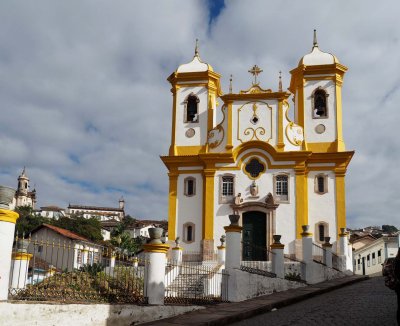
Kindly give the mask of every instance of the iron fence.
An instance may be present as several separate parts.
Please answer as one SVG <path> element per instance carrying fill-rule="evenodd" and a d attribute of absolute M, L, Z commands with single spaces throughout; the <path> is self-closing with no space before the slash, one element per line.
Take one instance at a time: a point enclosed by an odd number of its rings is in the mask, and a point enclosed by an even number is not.
<path fill-rule="evenodd" d="M 312 256 L 314 261 L 321 264 L 325 265 L 323 258 L 325 253 L 325 249 L 322 247 L 314 243 L 313 242 Z"/>
<path fill-rule="evenodd" d="M 222 302 L 226 302 L 228 299 L 228 279 L 229 275 L 226 271 L 222 270 L 221 265 L 213 265 L 177 264 L 171 262 L 167 264 L 165 280 L 166 287 L 165 292 L 165 304 L 171 304 L 175 303 L 184 304 L 206 304 Z"/>
<path fill-rule="evenodd" d="M 245 261 L 270 261 L 271 255 L 274 253 L 267 248 L 268 247 L 254 245 L 253 243 L 243 241 L 242 244 L 243 251 L 242 249 L 243 255 L 242 260 Z"/>
<path fill-rule="evenodd" d="M 64 239 L 60 237 L 51 239 L 44 234 L 43 238 L 21 238 L 17 236 L 14 242 L 9 290 L 9 298 L 15 300 L 54 301 L 71 302 L 99 302 L 122 303 L 146 303 L 144 275 L 146 261 L 130 256 L 112 248 L 81 240 Z"/>

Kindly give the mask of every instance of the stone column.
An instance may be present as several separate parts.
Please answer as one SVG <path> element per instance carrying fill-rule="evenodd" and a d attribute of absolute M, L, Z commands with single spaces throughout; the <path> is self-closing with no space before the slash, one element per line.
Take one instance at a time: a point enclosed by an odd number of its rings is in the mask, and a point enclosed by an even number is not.
<path fill-rule="evenodd" d="M 160 239 L 162 232 L 162 228 L 149 228 L 150 239 L 150 243 L 143 245 L 144 250 L 146 254 L 146 262 L 145 295 L 148 299 L 148 303 L 154 305 L 164 305 L 165 287 L 165 278 L 166 256 L 169 248 L 169 244 L 163 244 Z M 159 229 L 158 231 L 154 231 L 154 229 Z"/>
<path fill-rule="evenodd" d="M 229 226 L 224 227 L 226 234 L 226 252 L 225 269 L 239 269 L 240 267 L 242 251 L 241 248 L 241 237 L 242 227 L 238 225 L 238 221 L 241 215 L 228 215 L 231 222 Z"/>
<path fill-rule="evenodd" d="M 325 249 L 323 252 L 323 262 L 328 268 L 332 268 L 332 244 L 330 244 L 330 237 L 324 237 L 325 241 L 322 245 L 323 249 Z"/>
<path fill-rule="evenodd" d="M 307 283 L 311 283 L 312 281 L 312 267 L 313 259 L 312 254 L 313 244 L 312 237 L 312 233 L 308 232 L 309 228 L 309 225 L 303 225 L 302 228 L 303 232 L 301 233 L 302 239 L 302 249 L 303 261 L 305 264 L 305 270 L 302 271 L 303 274 Z"/>
<path fill-rule="evenodd" d="M 283 278 L 285 277 L 284 268 L 284 245 L 280 243 L 280 241 L 281 235 L 273 235 L 274 242 L 271 246 L 272 256 L 272 272 L 275 273 L 278 278 Z"/>
<path fill-rule="evenodd" d="M 218 256 L 217 258 L 218 264 L 223 265 L 225 264 L 226 256 L 226 251 L 225 242 L 226 236 L 224 235 L 220 237 L 221 245 L 217 247 L 218 251 Z"/>
<path fill-rule="evenodd" d="M 10 275 L 11 262 L 12 248 L 14 236 L 15 226 L 16 221 L 19 217 L 18 213 L 9 210 L 4 208 L 7 207 L 8 209 L 8 202 L 7 204 L 0 202 L 0 266 L 0 301 L 7 300 L 8 296 L 8 290 Z"/>
<path fill-rule="evenodd" d="M 22 252 L 15 252 L 12 256 L 13 264 L 12 271 L 11 288 L 14 289 L 22 289 L 26 287 L 27 278 L 28 272 L 29 262 L 33 255 L 31 254 L 26 253 Z"/>
<path fill-rule="evenodd" d="M 338 245 L 339 263 L 339 268 L 342 272 L 347 270 L 348 244 L 348 233 L 347 233 L 345 228 L 340 228 L 339 239 Z"/>

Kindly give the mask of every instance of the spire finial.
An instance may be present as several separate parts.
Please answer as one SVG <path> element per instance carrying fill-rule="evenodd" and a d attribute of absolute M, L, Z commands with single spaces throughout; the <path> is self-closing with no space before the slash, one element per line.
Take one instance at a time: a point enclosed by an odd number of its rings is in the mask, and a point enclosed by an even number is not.
<path fill-rule="evenodd" d="M 233 78 L 232 80 L 233 75 L 231 73 L 230 78 L 229 93 L 232 93 L 232 82 Z"/>
<path fill-rule="evenodd" d="M 256 65 L 254 65 L 248 72 L 252 74 L 254 76 L 254 80 L 253 85 L 258 85 L 257 80 L 257 76 L 262 72 L 264 71 L 261 69 Z"/>
<path fill-rule="evenodd" d="M 318 47 L 317 36 L 316 29 L 314 29 L 313 42 L 313 48 L 316 47 Z"/>
<path fill-rule="evenodd" d="M 198 39 L 196 38 L 195 52 L 195 56 L 199 57 L 197 56 L 199 56 L 198 47 Z"/>
<path fill-rule="evenodd" d="M 279 87 L 279 92 L 282 92 L 282 75 L 280 74 L 282 74 L 280 70 L 279 72 L 279 82 L 278 89 Z"/>

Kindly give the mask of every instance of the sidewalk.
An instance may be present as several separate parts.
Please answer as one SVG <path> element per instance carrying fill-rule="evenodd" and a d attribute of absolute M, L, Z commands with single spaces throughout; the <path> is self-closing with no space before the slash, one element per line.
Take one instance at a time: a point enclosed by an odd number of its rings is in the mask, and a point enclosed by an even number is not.
<path fill-rule="evenodd" d="M 241 302 L 233 303 L 223 303 L 185 314 L 166 319 L 144 324 L 143 325 L 173 326 L 182 325 L 198 326 L 202 325 L 226 325 L 243 320 L 250 317 L 270 311 L 274 308 L 280 308 L 309 298 L 321 294 L 352 284 L 360 281 L 367 280 L 367 276 L 354 276 L 335 279 L 317 284 L 305 287 L 262 296 Z"/>

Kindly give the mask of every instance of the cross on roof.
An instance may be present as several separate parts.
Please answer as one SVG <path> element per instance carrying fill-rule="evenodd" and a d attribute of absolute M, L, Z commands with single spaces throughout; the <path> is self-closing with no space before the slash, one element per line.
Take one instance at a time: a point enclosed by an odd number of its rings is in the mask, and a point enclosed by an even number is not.
<path fill-rule="evenodd" d="M 253 85 L 257 85 L 258 84 L 257 81 L 257 76 L 262 72 L 264 71 L 261 69 L 256 65 L 254 65 L 248 72 L 252 74 L 254 76 L 254 80 Z"/>

